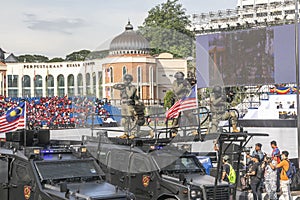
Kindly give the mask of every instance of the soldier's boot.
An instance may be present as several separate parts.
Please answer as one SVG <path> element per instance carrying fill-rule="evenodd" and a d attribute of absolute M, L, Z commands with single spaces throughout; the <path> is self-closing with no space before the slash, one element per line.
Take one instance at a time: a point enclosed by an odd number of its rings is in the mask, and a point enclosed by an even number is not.
<path fill-rule="evenodd" d="M 122 135 L 118 137 L 121 139 L 127 139 L 128 138 L 128 134 L 126 132 Z"/>
<path fill-rule="evenodd" d="M 192 133 L 193 137 L 194 136 L 198 135 L 198 131 L 197 130 L 193 130 Z"/>
<path fill-rule="evenodd" d="M 129 137 L 129 139 L 134 139 L 135 138 L 135 134 L 132 133 Z"/>
<path fill-rule="evenodd" d="M 232 125 L 232 130 L 233 128 L 232 132 L 240 132 L 237 128 L 237 126 L 236 125 Z"/>
<path fill-rule="evenodd" d="M 177 132 L 172 132 L 171 135 L 172 139 L 173 138 L 177 136 Z"/>

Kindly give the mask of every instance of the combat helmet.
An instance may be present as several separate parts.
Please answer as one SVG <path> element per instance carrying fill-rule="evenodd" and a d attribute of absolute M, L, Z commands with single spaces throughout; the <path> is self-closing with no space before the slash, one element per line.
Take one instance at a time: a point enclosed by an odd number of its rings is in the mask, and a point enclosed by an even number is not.
<path fill-rule="evenodd" d="M 176 72 L 174 76 L 177 80 L 183 80 L 184 78 L 184 73 L 182 72 Z"/>
<path fill-rule="evenodd" d="M 126 81 L 131 82 L 133 81 L 133 79 L 132 75 L 128 74 L 125 74 L 123 78 L 125 82 Z"/>
<path fill-rule="evenodd" d="M 221 86 L 217 86 L 219 85 L 215 86 L 214 87 L 212 91 L 213 93 L 217 94 L 221 94 L 222 93 L 222 89 Z"/>

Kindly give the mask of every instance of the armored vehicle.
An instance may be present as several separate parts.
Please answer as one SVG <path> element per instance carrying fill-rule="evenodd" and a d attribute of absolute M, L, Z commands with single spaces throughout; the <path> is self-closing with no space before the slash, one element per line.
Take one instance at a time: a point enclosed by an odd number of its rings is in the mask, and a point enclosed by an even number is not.
<path fill-rule="evenodd" d="M 75 141 L 53 141 L 49 139 L 49 131 L 44 130 L 38 133 L 31 131 L 20 131 L 6 134 L 6 142 L 1 141 L 0 154 L 0 200 L 61 200 L 73 199 L 84 200 L 96 200 L 105 199 L 122 200 L 135 199 L 131 193 L 124 191 L 120 188 L 107 183 L 103 178 L 105 175 L 95 160 L 89 154 L 86 147 Z"/>
<path fill-rule="evenodd" d="M 106 175 L 107 181 L 120 187 L 125 188 L 134 193 L 137 199 L 165 200 L 172 200 L 176 199 L 185 200 L 195 200 L 210 199 L 223 200 L 230 199 L 231 186 L 227 183 L 223 182 L 219 182 L 215 185 L 215 178 L 205 174 L 205 170 L 195 155 L 188 153 L 182 149 L 178 149 L 170 145 L 161 144 L 156 140 L 142 139 L 128 140 L 116 138 L 108 138 L 100 133 L 98 137 L 91 137 L 85 136 L 84 143 L 94 157 L 98 160 L 101 167 L 104 171 Z"/>

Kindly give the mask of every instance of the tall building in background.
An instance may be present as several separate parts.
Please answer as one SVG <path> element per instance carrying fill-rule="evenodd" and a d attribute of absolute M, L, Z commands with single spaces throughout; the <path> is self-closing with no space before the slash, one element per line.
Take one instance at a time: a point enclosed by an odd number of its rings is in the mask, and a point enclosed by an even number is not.
<path fill-rule="evenodd" d="M 212 11 L 208 13 L 198 13 L 192 15 L 192 29 L 198 33 L 204 33 L 218 31 L 247 28 L 260 26 L 264 26 L 284 24 L 292 23 L 294 21 L 295 13 L 295 7 L 294 0 L 238 0 L 236 8 L 233 8 L 224 10 Z"/>

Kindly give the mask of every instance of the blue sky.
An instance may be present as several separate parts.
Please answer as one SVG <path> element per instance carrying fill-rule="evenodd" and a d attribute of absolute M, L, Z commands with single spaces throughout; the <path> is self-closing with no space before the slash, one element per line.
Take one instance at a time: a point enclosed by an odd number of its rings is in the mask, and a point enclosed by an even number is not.
<path fill-rule="evenodd" d="M 8 1 L 2 1 L 0 15 L 1 22 L 0 35 L 0 47 L 4 50 L 15 55 L 26 54 L 39 54 L 47 56 L 50 58 L 55 57 L 64 57 L 71 52 L 83 49 L 96 50 L 106 45 L 115 36 L 123 32 L 124 28 L 129 18 L 135 29 L 142 24 L 147 15 L 149 10 L 155 6 L 167 0 L 42 0 L 10 0 Z M 236 8 L 237 0 L 179 0 L 188 14 L 199 13 Z"/>

